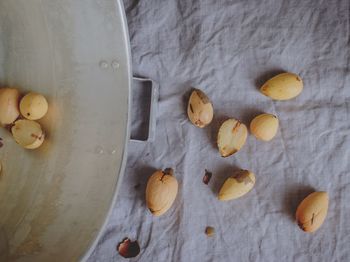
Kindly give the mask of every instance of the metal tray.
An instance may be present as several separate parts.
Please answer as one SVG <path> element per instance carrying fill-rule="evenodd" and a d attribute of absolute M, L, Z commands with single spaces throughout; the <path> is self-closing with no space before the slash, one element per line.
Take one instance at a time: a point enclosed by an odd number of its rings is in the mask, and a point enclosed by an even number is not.
<path fill-rule="evenodd" d="M 0 261 L 14 260 L 19 261 L 74 261 L 87 258 L 94 246 L 115 198 L 119 182 L 123 173 L 126 155 L 126 146 L 129 136 L 128 123 L 131 77 L 130 52 L 127 28 L 122 2 L 117 0 L 81 0 L 77 1 L 65 0 L 1 0 L 0 5 L 0 85 L 16 87 L 24 94 L 29 91 L 40 92 L 48 98 L 50 106 L 48 115 L 40 121 L 46 132 L 47 138 L 42 147 L 34 152 L 20 148 L 13 140 L 10 133 L 5 128 L 0 128 L 0 136 L 3 140 L 4 145 L 0 150 L 0 159 L 4 168 L 0 177 Z"/>

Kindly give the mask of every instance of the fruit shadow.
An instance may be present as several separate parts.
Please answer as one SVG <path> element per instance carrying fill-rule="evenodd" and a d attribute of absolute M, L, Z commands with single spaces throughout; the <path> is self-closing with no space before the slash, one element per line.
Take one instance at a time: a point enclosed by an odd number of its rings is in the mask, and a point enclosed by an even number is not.
<path fill-rule="evenodd" d="M 288 215 L 289 218 L 293 221 L 295 221 L 295 213 L 298 206 L 303 199 L 311 193 L 316 191 L 315 190 L 314 188 L 310 186 L 300 185 L 302 184 L 297 184 L 295 185 L 289 186 L 284 195 L 283 204 L 283 212 Z"/>
<path fill-rule="evenodd" d="M 145 165 L 135 168 L 135 171 L 130 179 L 130 189 L 136 191 L 137 196 L 141 202 L 144 207 L 145 205 L 145 194 L 146 190 L 147 182 L 150 177 L 157 169 L 153 167 L 149 166 L 143 166 Z"/>
<path fill-rule="evenodd" d="M 271 78 L 279 74 L 286 72 L 287 71 L 280 68 L 275 68 L 267 71 L 257 78 L 255 80 L 255 86 L 258 91 L 264 83 Z"/>
<path fill-rule="evenodd" d="M 246 108 L 242 114 L 241 113 L 240 118 L 239 120 L 243 122 L 243 123 L 247 126 L 248 130 L 251 122 L 254 118 L 255 117 L 260 114 L 265 113 L 265 112 L 259 109 L 253 108 Z"/>
<path fill-rule="evenodd" d="M 228 165 L 224 165 L 217 170 L 213 170 L 213 176 L 210 183 L 209 184 L 211 188 L 212 192 L 215 196 L 217 196 L 221 187 L 227 178 L 234 174 L 234 172 L 241 169 L 241 168 L 233 164 L 234 165 L 230 165 L 226 164 Z"/>

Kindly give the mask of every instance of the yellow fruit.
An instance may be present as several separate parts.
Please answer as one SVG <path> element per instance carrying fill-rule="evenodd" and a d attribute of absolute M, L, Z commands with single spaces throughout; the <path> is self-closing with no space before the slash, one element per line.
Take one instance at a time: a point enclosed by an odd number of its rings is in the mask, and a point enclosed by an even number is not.
<path fill-rule="evenodd" d="M 296 212 L 296 219 L 299 226 L 303 231 L 308 232 L 313 232 L 320 228 L 324 221 L 326 217 L 328 209 L 329 200 L 327 192 L 313 192 L 304 199 L 299 205 Z"/>
<path fill-rule="evenodd" d="M 46 99 L 43 95 L 36 93 L 28 93 L 28 94 L 24 96 L 21 100 L 20 105 L 20 111 L 22 115 L 26 118 L 30 120 L 37 120 L 43 117 L 44 117 L 48 110 L 48 104 Z"/>
<path fill-rule="evenodd" d="M 279 123 L 278 119 L 275 115 L 269 114 L 260 114 L 253 119 L 250 125 L 250 130 L 253 135 L 257 138 L 264 141 L 268 141 L 272 139 L 276 134 L 278 130 Z"/>
<path fill-rule="evenodd" d="M 221 156 L 226 157 L 231 155 L 237 152 L 242 148 L 246 141 L 248 133 L 246 126 L 242 123 L 235 119 L 227 119 L 221 126 L 218 133 L 217 143 Z"/>
<path fill-rule="evenodd" d="M 225 181 L 219 192 L 218 199 L 222 201 L 225 201 L 235 199 L 241 197 L 247 193 L 254 187 L 255 181 L 255 175 L 251 172 L 247 170 L 241 170 L 237 171 L 230 177 Z"/>
<path fill-rule="evenodd" d="M 214 113 L 212 104 L 209 99 L 206 95 L 205 93 L 198 89 L 195 89 L 191 94 L 188 104 L 187 110 L 188 116 L 191 122 L 196 126 L 200 128 L 202 128 L 206 126 L 212 122 L 213 116 Z"/>
<path fill-rule="evenodd" d="M 171 206 L 175 200 L 178 190 L 178 183 L 176 179 L 173 175 L 173 170 L 170 168 L 168 168 L 163 171 L 159 170 L 154 173 L 149 179 L 147 183 L 146 192 L 146 202 L 147 206 L 153 215 L 159 216 L 165 213 Z"/>
<path fill-rule="evenodd" d="M 11 129 L 12 134 L 16 142 L 23 147 L 27 149 L 35 149 L 41 146 L 44 140 L 44 134 L 39 123 L 29 120 L 17 120 L 14 125 Z"/>
<path fill-rule="evenodd" d="M 19 100 L 19 93 L 17 89 L 11 88 L 1 88 L 0 91 L 0 123 L 3 125 L 11 124 L 18 118 L 19 114 L 19 106 L 18 108 Z"/>
<path fill-rule="evenodd" d="M 291 73 L 282 73 L 272 78 L 265 83 L 260 89 L 263 94 L 273 99 L 278 100 L 286 100 L 291 99 L 297 96 L 302 92 L 303 88 L 303 84 L 302 80 L 298 75 Z"/>

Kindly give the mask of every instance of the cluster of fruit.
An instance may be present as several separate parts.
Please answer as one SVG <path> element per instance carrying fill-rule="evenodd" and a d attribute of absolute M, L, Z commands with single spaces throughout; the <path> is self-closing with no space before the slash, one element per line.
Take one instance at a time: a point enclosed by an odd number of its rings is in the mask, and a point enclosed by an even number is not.
<path fill-rule="evenodd" d="M 146 191 L 146 202 L 149 209 L 153 215 L 159 216 L 165 213 L 172 205 L 176 197 L 178 190 L 178 183 L 176 179 L 173 175 L 173 170 L 169 168 L 163 171 L 158 170 L 148 180 Z M 297 222 L 300 228 L 307 232 L 313 232 L 321 226 L 326 216 L 328 208 L 328 194 L 325 192 L 314 192 L 304 199 L 300 204 L 297 210 L 296 215 Z M 248 129 L 243 123 L 236 119 L 232 118 L 223 122 L 218 131 L 217 144 L 221 157 L 227 157 L 239 151 L 245 143 L 248 135 Z M 263 94 L 275 100 L 286 100 L 291 99 L 299 95 L 303 89 L 303 83 L 301 78 L 297 75 L 290 73 L 283 73 L 272 78 L 263 85 L 260 90 Z M 254 186 L 256 178 L 253 172 L 246 170 L 238 170 L 224 182 L 218 194 L 218 199 L 224 201 L 236 199 L 248 193 Z M 190 120 L 196 127 L 203 128 L 211 123 L 214 115 L 213 105 L 207 95 L 199 89 L 195 89 L 191 94 L 189 99 L 187 111 Z M 269 141 L 276 135 L 279 125 L 279 121 L 276 115 L 264 113 L 257 116 L 250 122 L 250 132 L 257 138 L 264 141 Z"/>
<path fill-rule="evenodd" d="M 0 88 L 0 123 L 2 126 L 9 127 L 13 136 L 13 137 L 18 144 L 27 149 L 36 149 L 42 145 L 45 136 L 40 124 L 34 120 L 40 119 L 45 116 L 48 110 L 48 103 L 46 99 L 43 95 L 36 93 L 29 93 L 21 98 L 19 91 L 14 88 Z"/>

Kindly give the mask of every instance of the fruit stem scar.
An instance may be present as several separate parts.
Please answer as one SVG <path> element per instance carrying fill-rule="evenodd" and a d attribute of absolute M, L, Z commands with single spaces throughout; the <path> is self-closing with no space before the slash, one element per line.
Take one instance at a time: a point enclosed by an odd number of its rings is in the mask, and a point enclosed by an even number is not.
<path fill-rule="evenodd" d="M 173 175 L 173 169 L 171 168 L 167 168 L 163 171 L 161 172 L 163 173 L 160 179 L 160 181 L 164 182 L 163 181 L 164 176 L 168 175 L 171 176 Z"/>

